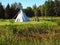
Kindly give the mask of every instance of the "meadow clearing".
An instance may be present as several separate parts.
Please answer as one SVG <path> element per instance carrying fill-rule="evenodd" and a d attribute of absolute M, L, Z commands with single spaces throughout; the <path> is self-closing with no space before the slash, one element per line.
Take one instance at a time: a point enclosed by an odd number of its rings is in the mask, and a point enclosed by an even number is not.
<path fill-rule="evenodd" d="M 31 21 L 25 22 L 14 22 L 15 19 L 0 19 L 0 45 L 60 45 L 60 17 L 39 17 L 39 22 L 35 22 L 34 19 L 34 17 L 28 19 Z"/>

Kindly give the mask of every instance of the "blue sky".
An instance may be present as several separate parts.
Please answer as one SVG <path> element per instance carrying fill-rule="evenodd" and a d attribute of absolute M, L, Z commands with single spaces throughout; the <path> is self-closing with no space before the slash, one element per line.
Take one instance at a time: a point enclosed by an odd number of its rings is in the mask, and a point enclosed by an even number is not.
<path fill-rule="evenodd" d="M 20 2 L 22 4 L 23 8 L 25 8 L 29 6 L 30 7 L 31 7 L 36 3 L 37 6 L 44 4 L 46 0 L 0 0 L 0 1 L 2 4 L 2 5 L 6 6 L 8 3 L 11 4 L 15 2 L 18 2 L 16 3 Z"/>

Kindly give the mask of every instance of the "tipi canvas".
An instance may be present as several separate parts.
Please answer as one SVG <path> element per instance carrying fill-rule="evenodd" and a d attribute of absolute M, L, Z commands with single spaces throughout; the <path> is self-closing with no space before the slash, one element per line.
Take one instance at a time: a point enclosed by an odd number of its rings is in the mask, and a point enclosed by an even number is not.
<path fill-rule="evenodd" d="M 21 12 L 19 12 L 17 17 L 15 21 L 16 22 L 24 22 L 28 21 L 28 18 L 25 13 L 21 10 L 19 11 Z"/>

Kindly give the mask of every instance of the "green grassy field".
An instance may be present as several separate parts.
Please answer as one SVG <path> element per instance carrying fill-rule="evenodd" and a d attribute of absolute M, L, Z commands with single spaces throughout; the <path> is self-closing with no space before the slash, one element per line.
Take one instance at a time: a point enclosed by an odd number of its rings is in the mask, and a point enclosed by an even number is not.
<path fill-rule="evenodd" d="M 14 22 L 14 19 L 6 19 L 4 20 L 5 19 L 0 19 L 0 45 L 60 45 L 60 17 L 39 17 L 39 22 L 35 22 L 34 19 L 34 17 L 30 18 L 29 17 L 30 21 L 28 22 Z"/>
<path fill-rule="evenodd" d="M 33 20 L 36 18 L 33 17 L 28 19 L 30 20 L 27 22 L 21 22 L 23 23 L 19 22 L 15 22 L 14 23 L 15 19 L 0 19 L 0 25 L 4 25 L 7 24 L 8 25 L 12 23 L 16 24 L 20 24 L 24 23 L 22 24 L 27 23 L 37 23 Z M 55 22 L 59 24 L 60 22 L 60 17 L 39 17 L 39 22 L 40 22 L 44 21 L 42 22 L 47 21 Z"/>

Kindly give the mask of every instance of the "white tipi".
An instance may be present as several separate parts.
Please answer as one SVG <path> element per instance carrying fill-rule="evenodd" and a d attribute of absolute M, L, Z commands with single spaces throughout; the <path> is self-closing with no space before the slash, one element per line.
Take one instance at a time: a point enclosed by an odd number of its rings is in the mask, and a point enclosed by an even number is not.
<path fill-rule="evenodd" d="M 17 17 L 15 21 L 16 22 L 25 22 L 29 20 L 25 13 L 21 10 L 19 11 L 21 12 L 19 12 Z"/>

